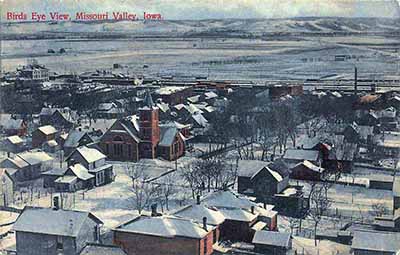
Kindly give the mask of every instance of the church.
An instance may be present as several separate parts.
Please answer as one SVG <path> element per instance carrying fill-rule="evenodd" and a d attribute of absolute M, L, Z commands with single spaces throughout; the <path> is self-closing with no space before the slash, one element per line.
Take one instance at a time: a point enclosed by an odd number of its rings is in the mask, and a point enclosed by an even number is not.
<path fill-rule="evenodd" d="M 100 146 L 102 150 L 107 156 L 109 160 L 122 161 L 138 161 L 142 158 L 154 158 L 161 157 L 167 160 L 173 161 L 184 155 L 185 151 L 185 138 L 177 127 L 175 123 L 160 124 L 159 117 L 159 109 L 153 102 L 150 92 L 147 92 L 144 101 L 143 105 L 139 110 L 139 114 L 117 120 L 105 133 L 100 140 Z"/>

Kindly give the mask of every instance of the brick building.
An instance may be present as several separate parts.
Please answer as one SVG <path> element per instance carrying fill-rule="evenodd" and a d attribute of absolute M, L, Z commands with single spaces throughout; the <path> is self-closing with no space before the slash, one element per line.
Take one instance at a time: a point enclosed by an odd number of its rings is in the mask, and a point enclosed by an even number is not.
<path fill-rule="evenodd" d="M 137 161 L 141 158 L 155 158 L 161 156 L 168 160 L 174 160 L 184 155 L 185 149 L 185 138 L 176 126 L 168 124 L 163 125 L 159 123 L 159 109 L 154 104 L 150 94 L 148 92 L 144 101 L 144 105 L 139 110 L 139 116 L 134 115 L 123 119 L 117 120 L 106 132 L 102 137 L 100 143 L 100 147 L 110 160 L 129 161 Z"/>
<path fill-rule="evenodd" d="M 215 227 L 207 224 L 206 217 L 201 225 L 193 221 L 186 219 L 170 216 L 144 216 L 142 215 L 119 226 L 114 231 L 114 243 L 119 246 L 129 255 L 134 255 L 138 254 L 145 255 L 180 255 L 184 254 L 199 255 L 209 255 L 213 253 L 213 231 Z"/>

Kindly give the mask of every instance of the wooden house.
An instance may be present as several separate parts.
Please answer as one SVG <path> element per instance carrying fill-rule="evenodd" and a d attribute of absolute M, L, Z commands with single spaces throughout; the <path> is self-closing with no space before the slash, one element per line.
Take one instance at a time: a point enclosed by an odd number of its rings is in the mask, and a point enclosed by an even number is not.
<path fill-rule="evenodd" d="M 87 189 L 91 189 L 94 185 L 95 180 L 95 176 L 88 171 L 83 165 L 78 163 L 68 167 L 68 168 L 63 175 L 54 180 L 54 186 L 56 191 L 63 192 L 74 192 L 78 190 Z"/>
<path fill-rule="evenodd" d="M 56 139 L 56 135 L 58 131 L 52 126 L 50 125 L 45 125 L 47 126 L 42 126 L 35 130 L 32 134 L 32 146 L 35 148 L 41 147 L 43 144 L 49 141 L 55 140 Z"/>
<path fill-rule="evenodd" d="M 16 241 L 16 251 L 18 255 L 46 254 L 51 255 L 56 255 L 60 254 L 69 255 L 76 255 L 89 243 L 98 242 L 100 235 L 100 228 L 103 223 L 99 218 L 88 212 L 67 210 L 64 210 L 57 207 L 51 208 L 47 208 L 25 207 L 13 226 L 13 231 L 15 231 Z"/>
<path fill-rule="evenodd" d="M 262 254 L 279 255 L 285 255 L 289 253 L 292 248 L 292 242 L 291 237 L 289 233 L 285 233 L 270 231 L 265 231 L 257 231 L 254 236 L 252 242 L 255 246 L 255 251 Z"/>
<path fill-rule="evenodd" d="M 301 180 L 316 181 L 320 181 L 322 178 L 325 171 L 325 169 L 321 167 L 317 166 L 306 160 L 300 163 L 299 163 L 292 168 L 290 174 L 290 178 L 295 179 Z"/>
<path fill-rule="evenodd" d="M 106 156 L 98 150 L 94 148 L 90 148 L 83 146 L 78 148 L 68 156 L 66 160 L 69 166 L 79 163 L 87 169 L 89 173 L 95 176 L 94 186 L 99 186 L 107 184 L 115 180 L 115 176 L 113 170 L 113 166 L 106 163 Z"/>
<path fill-rule="evenodd" d="M 1 168 L 0 169 L 0 207 L 5 207 L 13 203 L 14 201 L 14 185 L 15 187 L 14 181 L 10 174 L 8 173 L 7 169 Z"/>

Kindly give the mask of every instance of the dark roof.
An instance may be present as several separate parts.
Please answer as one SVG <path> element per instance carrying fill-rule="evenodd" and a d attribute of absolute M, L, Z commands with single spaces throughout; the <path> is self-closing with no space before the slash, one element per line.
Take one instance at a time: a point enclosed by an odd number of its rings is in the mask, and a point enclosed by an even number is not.
<path fill-rule="evenodd" d="M 140 141 L 139 134 L 139 126 L 138 119 L 136 115 L 135 115 L 120 119 L 122 120 L 118 120 L 121 125 L 136 142 L 138 142 Z M 114 132 L 113 130 L 112 132 Z"/>
<path fill-rule="evenodd" d="M 261 230 L 263 231 L 256 231 L 252 241 L 253 244 L 259 244 L 264 245 L 281 247 L 290 248 L 290 239 L 291 237 L 289 233 L 283 233 L 272 231 L 265 231 Z"/>
<path fill-rule="evenodd" d="M 43 234 L 76 237 L 84 226 L 85 228 L 85 221 L 89 218 L 96 222 L 98 224 L 103 224 L 102 221 L 89 212 L 80 211 L 64 210 L 60 209 L 56 210 L 49 208 L 29 207 L 25 207 L 22 213 L 21 213 L 13 227 L 13 231 L 17 231 Z"/>
<path fill-rule="evenodd" d="M 268 167 L 272 170 L 277 172 L 283 177 L 285 177 L 289 175 L 290 173 L 289 166 L 284 162 L 285 161 L 281 159 L 277 159 L 271 163 L 268 164 Z"/>

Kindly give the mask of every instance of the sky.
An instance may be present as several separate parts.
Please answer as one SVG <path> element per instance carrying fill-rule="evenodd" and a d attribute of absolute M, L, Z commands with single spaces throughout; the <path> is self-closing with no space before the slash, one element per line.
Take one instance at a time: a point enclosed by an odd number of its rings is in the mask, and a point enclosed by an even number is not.
<path fill-rule="evenodd" d="M 73 14 L 77 12 L 85 12 L 89 13 L 121 11 L 132 12 L 142 16 L 143 12 L 160 13 L 166 19 L 211 19 L 234 18 L 285 18 L 290 17 L 327 16 L 354 17 L 379 17 L 400 18 L 400 0 L 0 0 L 2 5 L 1 11 L 3 20 L 7 11 L 21 12 L 21 11 L 29 13 L 33 11 L 47 13 L 55 11 Z"/>

